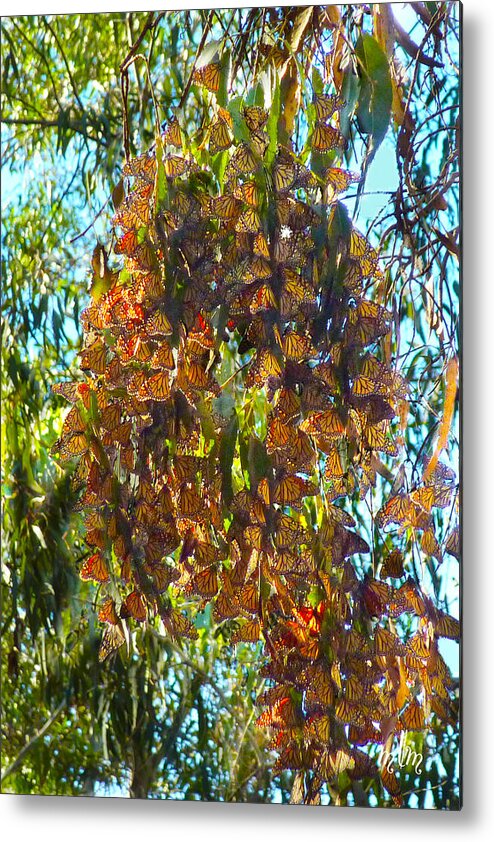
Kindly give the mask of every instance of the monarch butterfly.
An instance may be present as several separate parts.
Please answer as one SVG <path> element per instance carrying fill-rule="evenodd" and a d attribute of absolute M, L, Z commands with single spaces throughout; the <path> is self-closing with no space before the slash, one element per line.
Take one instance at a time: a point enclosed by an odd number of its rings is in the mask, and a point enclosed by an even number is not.
<path fill-rule="evenodd" d="M 115 254 L 125 254 L 129 256 L 135 253 L 139 244 L 138 240 L 137 231 L 133 230 L 129 230 L 118 240 L 114 248 Z"/>
<path fill-rule="evenodd" d="M 171 476 L 175 484 L 181 484 L 185 482 L 193 482 L 202 469 L 202 460 L 200 457 L 180 454 L 174 457 L 172 472 Z"/>
<path fill-rule="evenodd" d="M 127 338 L 123 335 L 119 336 L 116 346 L 116 350 L 122 364 L 125 365 L 136 360 L 140 362 L 148 362 L 151 358 L 153 354 L 154 346 L 145 332 L 138 332 Z"/>
<path fill-rule="evenodd" d="M 403 524 L 407 521 L 410 509 L 410 501 L 408 495 L 401 493 L 390 498 L 384 506 L 379 511 L 376 516 L 376 524 L 382 528 L 394 522 L 399 524 Z"/>
<path fill-rule="evenodd" d="M 121 424 L 113 430 L 105 433 L 103 439 L 106 444 L 105 437 L 108 437 L 109 441 L 114 443 L 117 442 L 126 446 L 130 443 L 130 438 L 132 430 L 132 421 L 130 420 Z"/>
<path fill-rule="evenodd" d="M 429 514 L 435 501 L 435 490 L 433 486 L 426 486 L 415 490 L 410 493 L 409 498 L 411 502 L 419 506 Z"/>
<path fill-rule="evenodd" d="M 234 644 L 241 642 L 246 642 L 255 643 L 260 639 L 261 631 L 260 621 L 256 618 L 256 619 L 249 620 L 242 624 L 232 636 L 231 641 Z"/>
<path fill-rule="evenodd" d="M 407 645 L 413 654 L 419 658 L 428 658 L 430 654 L 430 642 L 421 635 L 420 632 L 418 632 L 408 639 Z"/>
<path fill-rule="evenodd" d="M 129 396 L 134 397 L 138 397 L 142 400 L 146 400 L 147 391 L 146 390 L 146 386 L 147 378 L 144 370 L 140 369 L 135 372 L 129 379 L 127 385 Z"/>
<path fill-rule="evenodd" d="M 302 674 L 304 685 L 310 693 L 311 698 L 316 700 L 322 705 L 332 706 L 334 702 L 334 689 L 330 673 L 322 661 L 318 661 L 304 670 Z"/>
<path fill-rule="evenodd" d="M 258 207 L 259 203 L 259 191 L 255 182 L 253 181 L 248 181 L 241 185 L 238 185 L 234 190 L 234 195 L 238 200 L 246 203 L 253 207 Z"/>
<path fill-rule="evenodd" d="M 121 612 L 122 618 L 129 616 L 132 616 L 137 622 L 142 622 L 146 619 L 147 613 L 143 598 L 141 594 L 134 589 L 127 597 L 122 605 Z"/>
<path fill-rule="evenodd" d="M 363 288 L 362 280 L 364 279 L 360 265 L 356 260 L 348 259 L 345 267 L 342 281 L 344 286 L 356 297 L 358 297 L 362 294 Z"/>
<path fill-rule="evenodd" d="M 315 303 L 315 295 L 314 291 L 308 282 L 303 279 L 296 273 L 286 269 L 284 273 L 285 279 L 283 283 L 280 301 L 280 309 L 281 313 L 284 317 L 288 317 L 297 313 L 305 306 Z"/>
<path fill-rule="evenodd" d="M 341 478 L 345 475 L 346 471 L 343 465 L 342 456 L 337 448 L 331 448 L 327 456 L 324 473 L 325 478 L 329 480 Z"/>
<path fill-rule="evenodd" d="M 280 377 L 282 373 L 282 369 L 276 356 L 269 348 L 261 348 L 258 352 L 253 363 L 250 367 L 248 375 L 246 379 L 246 383 L 249 387 L 254 384 L 260 387 L 264 386 L 265 382 L 268 377 Z"/>
<path fill-rule="evenodd" d="M 313 246 L 313 241 L 307 234 L 299 232 L 292 233 L 290 237 L 280 237 L 275 241 L 273 251 L 273 257 L 276 262 L 285 266 L 285 268 L 290 267 L 298 269 L 303 262 L 306 256 L 311 250 Z"/>
<path fill-rule="evenodd" d="M 442 561 L 442 555 L 441 550 L 434 533 L 433 529 L 426 529 L 423 533 L 421 541 L 421 549 L 425 555 L 431 556 L 435 558 L 440 562 Z"/>
<path fill-rule="evenodd" d="M 122 170 L 122 175 L 126 177 L 132 177 L 140 179 L 148 183 L 154 184 L 156 169 L 156 160 L 153 154 L 146 153 L 144 154 L 129 160 L 124 163 Z"/>
<path fill-rule="evenodd" d="M 254 207 L 250 207 L 241 214 L 235 226 L 235 230 L 239 232 L 253 233 L 257 233 L 261 227 L 261 222 L 259 214 Z"/>
<path fill-rule="evenodd" d="M 440 637 L 444 637 L 455 640 L 459 640 L 460 634 L 460 625 L 458 620 L 451 616 L 440 611 L 438 619 L 434 623 L 434 628 L 436 636 Z"/>
<path fill-rule="evenodd" d="M 177 609 L 171 608 L 160 612 L 161 618 L 168 632 L 172 638 L 176 638 L 185 637 L 191 639 L 196 639 L 198 635 L 197 631 L 190 621 L 182 612 Z"/>
<path fill-rule="evenodd" d="M 346 103 L 342 100 L 338 94 L 331 95 L 321 94 L 316 94 L 314 98 L 314 102 L 316 113 L 316 117 L 318 121 L 330 119 L 336 111 L 342 109 Z"/>
<path fill-rule="evenodd" d="M 275 295 L 269 284 L 262 284 L 250 294 L 249 310 L 253 314 L 266 310 L 275 309 L 277 304 Z M 272 364 L 276 367 L 273 361 Z"/>
<path fill-rule="evenodd" d="M 308 763 L 306 750 L 302 746 L 295 742 L 293 742 L 286 748 L 285 748 L 278 758 L 273 767 L 273 774 L 277 774 L 284 769 L 290 769 L 292 770 L 303 769 L 307 767 Z"/>
<path fill-rule="evenodd" d="M 112 225 L 120 227 L 124 229 L 132 230 L 147 226 L 151 220 L 152 210 L 152 196 L 153 184 L 143 186 L 140 191 L 133 191 L 121 204 L 117 212 L 112 218 Z"/>
<path fill-rule="evenodd" d="M 286 550 L 281 550 L 277 552 L 272 565 L 273 570 L 286 576 L 295 575 L 306 575 L 310 570 L 309 565 L 304 558 Z"/>
<path fill-rule="evenodd" d="M 302 165 L 295 161 L 293 157 L 285 150 L 280 150 L 273 164 L 273 181 L 276 192 L 289 191 L 294 187 L 302 171 Z"/>
<path fill-rule="evenodd" d="M 316 357 L 317 352 L 308 336 L 290 331 L 283 336 L 282 345 L 283 352 L 286 358 L 297 362 Z"/>
<path fill-rule="evenodd" d="M 160 401 L 166 401 L 170 395 L 170 381 L 168 372 L 165 369 L 151 376 L 148 380 L 145 379 L 140 388 L 138 394 L 141 399 L 145 401 L 149 400 Z"/>
<path fill-rule="evenodd" d="M 242 609 L 250 613 L 257 613 L 259 609 L 259 585 L 258 581 L 248 581 L 241 589 L 238 598 L 239 603 Z M 255 551 L 254 555 L 256 558 L 258 554 Z"/>
<path fill-rule="evenodd" d="M 223 119 L 219 118 L 212 125 L 210 129 L 209 144 L 209 150 L 212 155 L 214 155 L 221 151 L 228 149 L 231 145 L 233 141 L 227 125 Z"/>
<path fill-rule="evenodd" d="M 212 565 L 202 570 L 195 573 L 189 582 L 186 587 L 186 592 L 197 593 L 203 597 L 212 598 L 218 593 L 218 578 L 216 570 Z"/>
<path fill-rule="evenodd" d="M 98 619 L 102 622 L 108 623 L 114 625 L 118 624 L 119 620 L 116 610 L 114 600 L 110 598 L 107 598 L 101 607 L 98 613 Z"/>
<path fill-rule="evenodd" d="M 409 577 L 394 593 L 390 606 L 390 611 L 393 616 L 397 616 L 404 611 L 413 611 L 416 615 L 421 617 L 425 615 L 426 611 L 426 607 L 416 583 Z"/>
<path fill-rule="evenodd" d="M 352 724 L 361 727 L 365 725 L 366 721 L 365 715 L 358 704 L 350 702 L 345 698 L 341 697 L 335 701 L 334 709 L 335 717 L 338 721 L 344 724 Z"/>
<path fill-rule="evenodd" d="M 403 565 L 404 562 L 403 555 L 400 550 L 395 549 L 384 559 L 381 570 L 381 576 L 385 578 L 400 578 L 405 575 Z"/>
<path fill-rule="evenodd" d="M 210 92 L 215 93 L 219 90 L 221 75 L 221 66 L 219 62 L 213 62 L 202 67 L 194 69 L 192 81 L 207 88 Z"/>
<path fill-rule="evenodd" d="M 98 338 L 87 348 L 79 352 L 80 360 L 80 368 L 83 370 L 89 370 L 96 374 L 103 374 L 106 368 L 107 352 L 107 348 L 102 340 Z"/>
<path fill-rule="evenodd" d="M 299 417 L 300 413 L 300 399 L 296 392 L 291 389 L 283 387 L 280 391 L 274 407 L 274 415 L 278 418 L 285 424 Z"/>
<path fill-rule="evenodd" d="M 381 617 L 391 599 L 392 589 L 386 583 L 373 579 L 366 575 L 362 584 L 362 596 L 366 609 L 370 616 Z"/>
<path fill-rule="evenodd" d="M 210 392 L 214 394 L 219 394 L 219 383 L 195 361 L 189 361 L 184 368 L 179 371 L 179 376 L 177 379 L 177 385 L 182 388 L 187 392 L 190 387 L 197 390 Z"/>
<path fill-rule="evenodd" d="M 65 381 L 53 385 L 51 389 L 53 393 L 61 395 L 70 403 L 76 403 L 80 398 L 87 410 L 89 408 L 91 388 L 88 383 L 80 382 Z"/>
<path fill-rule="evenodd" d="M 171 347 L 166 340 L 162 340 L 150 361 L 151 368 L 157 368 L 174 369 L 175 365 L 175 361 Z"/>
<path fill-rule="evenodd" d="M 54 454 L 58 453 L 59 457 L 63 461 L 67 461 L 75 457 L 81 456 L 87 452 L 89 448 L 89 444 L 85 434 L 81 432 L 76 432 L 65 438 L 60 439 L 53 447 L 51 452 Z"/>
<path fill-rule="evenodd" d="M 165 128 L 161 136 L 162 143 L 166 145 L 172 145 L 178 147 L 182 147 L 182 140 L 180 127 L 177 118 L 173 117 Z"/>
<path fill-rule="evenodd" d="M 401 715 L 400 719 L 404 729 L 408 731 L 421 730 L 425 729 L 425 722 L 423 709 L 417 701 L 413 699 Z"/>
<path fill-rule="evenodd" d="M 360 181 L 360 177 L 358 174 L 347 171 L 337 167 L 328 167 L 323 172 L 323 176 L 328 193 L 328 203 L 330 203 L 341 193 L 347 190 L 350 184 Z"/>
<path fill-rule="evenodd" d="M 289 505 L 295 508 L 301 507 L 304 496 L 312 496 L 317 493 L 318 489 L 314 484 L 296 475 L 288 475 L 283 477 L 276 484 L 273 496 L 274 502 L 284 505 Z"/>
<path fill-rule="evenodd" d="M 264 257 L 258 256 L 254 256 L 246 265 L 244 271 L 244 282 L 249 283 L 255 280 L 260 280 L 270 278 L 272 274 L 272 270 L 269 262 Z"/>
<path fill-rule="evenodd" d="M 196 490 L 188 484 L 184 484 L 180 488 L 177 501 L 177 506 L 181 516 L 193 521 L 202 520 L 199 516 L 204 514 L 204 503 Z"/>
<path fill-rule="evenodd" d="M 301 721 L 300 710 L 290 696 L 285 696 L 276 700 L 256 721 L 257 727 L 266 727 L 283 728 L 288 725 L 293 727 L 299 725 Z"/>
<path fill-rule="evenodd" d="M 147 274 L 148 279 L 150 279 L 151 274 L 156 276 L 156 252 L 147 242 L 143 242 L 138 245 L 136 250 L 129 259 L 127 269 L 133 274 L 138 272 Z M 162 285 L 160 288 L 160 296 L 163 291 Z"/>
<path fill-rule="evenodd" d="M 145 549 L 145 554 L 147 562 L 151 564 L 161 563 L 164 556 L 173 552 L 180 545 L 180 537 L 174 525 L 168 525 L 167 530 L 154 528 L 148 530 L 148 540 Z"/>
<path fill-rule="evenodd" d="M 267 148 L 269 144 L 269 137 L 267 132 L 261 130 L 256 132 L 251 132 L 251 147 L 257 155 L 261 158 L 263 158 Z"/>
<path fill-rule="evenodd" d="M 196 562 L 199 566 L 212 564 L 224 557 L 224 553 L 216 546 L 202 541 L 198 541 L 194 550 L 194 557 Z"/>
<path fill-rule="evenodd" d="M 172 179 L 178 178 L 188 172 L 192 166 L 191 161 L 180 156 L 171 154 L 164 157 L 163 161 L 164 165 L 165 174 L 167 178 Z"/>
<path fill-rule="evenodd" d="M 242 174 L 252 172 L 257 169 L 258 161 L 256 157 L 250 148 L 246 143 L 242 142 L 237 148 L 229 161 L 228 168 Z"/>
<path fill-rule="evenodd" d="M 305 727 L 307 738 L 315 738 L 320 743 L 326 745 L 330 742 L 332 731 L 331 717 L 326 714 L 317 714 L 309 718 Z"/>
<path fill-rule="evenodd" d="M 383 785 L 392 797 L 397 806 L 401 806 L 403 802 L 399 781 L 394 771 L 390 767 L 390 763 L 383 763 L 380 768 L 379 772 Z"/>
<path fill-rule="evenodd" d="M 180 221 L 178 216 L 166 210 L 162 209 L 155 217 L 154 222 L 157 235 L 162 243 L 180 228 Z"/>
<path fill-rule="evenodd" d="M 301 430 L 309 434 L 316 435 L 322 435 L 329 438 L 343 436 L 345 432 L 345 426 L 342 421 L 338 410 L 334 409 L 329 409 L 323 412 L 310 413 L 300 426 Z"/>
<path fill-rule="evenodd" d="M 112 654 L 118 650 L 125 642 L 125 636 L 119 624 L 107 624 L 104 630 L 99 650 L 99 662 L 102 663 Z"/>
<path fill-rule="evenodd" d="M 70 434 L 83 432 L 86 428 L 86 423 L 79 408 L 75 406 L 70 408 L 62 424 L 61 438 L 65 438 Z"/>
<path fill-rule="evenodd" d="M 255 255 L 269 259 L 270 255 L 269 252 L 269 248 L 267 240 L 265 236 L 262 232 L 258 232 L 255 237 L 253 244 L 253 251 L 254 255 Z"/>
<path fill-rule="evenodd" d="M 272 453 L 275 449 L 286 447 L 293 438 L 295 431 L 280 420 L 276 418 L 272 418 L 268 425 L 266 441 L 266 447 L 267 453 Z"/>
<path fill-rule="evenodd" d="M 217 216 L 221 219 L 228 220 L 237 218 L 241 208 L 239 201 L 231 194 L 227 194 L 211 200 L 211 214 Z"/>
<path fill-rule="evenodd" d="M 392 440 L 388 435 L 389 427 L 389 422 L 387 420 L 374 424 L 366 426 L 363 432 L 365 441 L 369 449 L 380 451 L 390 455 L 396 455 L 398 451 L 396 446 Z"/>
<path fill-rule="evenodd" d="M 387 389 L 385 385 L 382 381 L 367 377 L 361 373 L 359 376 L 355 377 L 352 383 L 352 393 L 358 397 L 363 397 L 381 394 L 387 394 Z"/>
<path fill-rule="evenodd" d="M 159 335 L 168 335 L 172 333 L 173 329 L 169 320 L 165 313 L 160 310 L 155 310 L 153 314 L 146 319 L 145 326 L 146 331 L 150 336 Z"/>
<path fill-rule="evenodd" d="M 323 780 L 330 780 L 336 777 L 343 772 L 351 770 L 355 767 L 355 760 L 349 749 L 340 748 L 336 750 L 331 750 L 327 749 L 322 752 L 315 768 L 316 774 Z"/>
<path fill-rule="evenodd" d="M 459 558 L 460 550 L 459 529 L 457 525 L 451 531 L 448 536 L 446 540 L 445 548 L 445 552 L 453 556 L 458 559 Z"/>
<path fill-rule="evenodd" d="M 293 518 L 284 513 L 280 512 L 276 521 L 276 525 L 275 542 L 277 549 L 288 548 L 298 543 L 304 543 L 304 539 L 305 533 Z"/>
<path fill-rule="evenodd" d="M 201 349 L 210 350 L 214 348 L 215 344 L 214 333 L 210 324 L 200 312 L 196 317 L 193 327 L 187 334 L 188 348 L 190 352 L 192 343 L 199 345 Z"/>
<path fill-rule="evenodd" d="M 95 553 L 84 562 L 79 572 L 80 578 L 84 581 L 95 581 L 102 584 L 110 581 L 110 577 L 104 559 L 100 553 Z"/>
<path fill-rule="evenodd" d="M 216 622 L 220 622 L 226 619 L 231 619 L 237 617 L 240 612 L 240 608 L 236 599 L 232 594 L 227 593 L 223 588 L 217 596 L 214 607 L 213 615 Z"/>
<path fill-rule="evenodd" d="M 317 151 L 322 152 L 326 152 L 336 148 L 345 148 L 345 139 L 339 131 L 333 127 L 321 122 L 317 122 L 312 137 L 312 147 Z"/>
<path fill-rule="evenodd" d="M 286 226 L 293 231 L 301 231 L 309 226 L 314 225 L 319 221 L 319 217 L 305 202 L 299 201 L 285 195 L 283 195 L 278 200 L 276 207 L 278 221 L 281 226 Z"/>
<path fill-rule="evenodd" d="M 359 231 L 355 228 L 352 228 L 350 240 L 350 255 L 356 258 L 361 258 L 370 251 L 377 255 L 371 247 L 366 237 Z"/>
<path fill-rule="evenodd" d="M 267 122 L 269 114 L 267 110 L 259 106 L 244 107 L 243 113 L 246 124 L 250 132 L 257 132 L 264 128 Z"/>

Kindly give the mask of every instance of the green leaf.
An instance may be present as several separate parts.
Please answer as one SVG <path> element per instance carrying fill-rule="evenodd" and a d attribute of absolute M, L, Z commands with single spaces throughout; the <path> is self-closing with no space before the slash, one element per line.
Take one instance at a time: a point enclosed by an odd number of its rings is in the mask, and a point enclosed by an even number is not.
<path fill-rule="evenodd" d="M 265 155 L 265 159 L 268 166 L 272 164 L 276 155 L 278 143 L 278 127 L 280 112 L 280 88 L 279 81 L 277 81 L 274 92 L 271 107 L 269 111 L 269 116 L 266 127 L 269 138 L 269 144 Z"/>
<path fill-rule="evenodd" d="M 245 99 L 246 105 L 249 106 L 257 106 L 264 107 L 264 88 L 261 82 L 258 82 L 254 87 L 250 89 Z"/>
<path fill-rule="evenodd" d="M 315 66 L 312 71 L 312 87 L 315 94 L 319 95 L 323 93 L 324 85 L 322 77 L 320 70 Z"/>
<path fill-rule="evenodd" d="M 229 422 L 222 435 L 219 452 L 219 459 L 221 468 L 222 480 L 222 493 L 226 503 L 229 504 L 233 497 L 232 478 L 232 468 L 238 431 L 238 420 L 236 412 L 234 412 Z"/>
<path fill-rule="evenodd" d="M 42 531 L 38 525 L 34 524 L 31 524 L 31 529 L 38 539 L 39 542 L 43 549 L 47 550 L 47 545 Z"/>
<path fill-rule="evenodd" d="M 259 481 L 267 476 L 270 466 L 270 460 L 267 454 L 265 443 L 258 438 L 255 434 L 251 434 L 249 441 L 248 454 L 248 466 L 250 482 L 250 489 L 256 489 Z"/>
<path fill-rule="evenodd" d="M 231 72 L 231 51 L 227 50 L 222 56 L 220 64 L 220 79 L 219 88 L 217 94 L 217 100 L 219 105 L 224 108 L 227 108 L 228 100 L 229 83 Z"/>
<path fill-rule="evenodd" d="M 360 93 L 357 115 L 360 131 L 371 136 L 372 149 L 373 157 L 386 134 L 390 120 L 393 93 L 387 57 L 374 37 L 368 34 L 363 34 L 358 40 L 356 47 L 356 55 L 359 61 Z"/>
<path fill-rule="evenodd" d="M 342 89 L 342 97 L 345 102 L 344 106 L 340 112 L 340 129 L 343 135 L 348 139 L 350 126 L 350 117 L 354 110 L 359 94 L 360 85 L 358 76 L 354 73 L 351 67 L 344 70 Z"/>
<path fill-rule="evenodd" d="M 161 134 L 158 133 L 156 137 L 156 150 L 157 172 L 157 177 L 156 200 L 158 206 L 160 206 L 165 200 L 167 192 L 167 183 L 163 161 L 163 144 L 161 138 Z"/>
<path fill-rule="evenodd" d="M 232 119 L 234 137 L 237 142 L 250 142 L 250 135 L 243 115 L 244 101 L 242 97 L 238 96 L 232 99 L 228 104 L 228 110 Z"/>

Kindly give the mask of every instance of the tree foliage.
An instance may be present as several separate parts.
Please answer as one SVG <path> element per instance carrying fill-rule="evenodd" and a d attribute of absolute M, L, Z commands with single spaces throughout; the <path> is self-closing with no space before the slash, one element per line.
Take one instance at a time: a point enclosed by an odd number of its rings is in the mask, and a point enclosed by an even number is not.
<path fill-rule="evenodd" d="M 415 41 L 386 5 L 288 8 L 27 19 L 4 21 L 5 161 L 14 175 L 23 159 L 52 169 L 51 181 L 38 178 L 8 212 L 4 247 L 11 282 L 4 295 L 4 433 L 7 555 L 3 578 L 3 708 L 11 759 L 3 773 L 8 789 L 63 793 L 126 790 L 133 796 L 316 803 L 458 807 L 458 677 L 451 672 L 441 641 L 459 639 L 459 623 L 449 608 L 458 554 L 458 488 L 456 475 L 458 187 L 458 10 L 455 4 L 414 4 Z M 386 146 L 396 161 L 396 186 L 364 226 L 370 176 Z M 423 765 L 390 770 L 379 752 L 393 752 L 400 740 L 423 757 Z M 89 229 L 68 244 L 66 232 L 86 227 L 85 199 L 99 242 L 90 245 Z M 84 250 L 91 297 L 79 316 Z M 34 92 L 27 103 L 17 91 L 29 64 Z M 88 61 L 73 59 L 82 37 Z M 71 364 L 72 379 L 59 382 Z"/>

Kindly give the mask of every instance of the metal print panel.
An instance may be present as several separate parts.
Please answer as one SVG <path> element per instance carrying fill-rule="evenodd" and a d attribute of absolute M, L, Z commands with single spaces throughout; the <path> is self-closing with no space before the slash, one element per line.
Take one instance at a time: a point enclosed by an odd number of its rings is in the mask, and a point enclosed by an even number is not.
<path fill-rule="evenodd" d="M 460 4 L 431 2 L 12 17 L 2 19 L 3 367 L 2 792 L 16 793 L 451 810 L 460 809 L 459 518 Z"/>

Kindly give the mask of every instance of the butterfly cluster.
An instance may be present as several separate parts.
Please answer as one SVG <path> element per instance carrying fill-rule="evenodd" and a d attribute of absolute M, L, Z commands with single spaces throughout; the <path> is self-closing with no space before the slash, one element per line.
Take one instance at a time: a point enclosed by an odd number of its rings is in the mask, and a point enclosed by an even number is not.
<path fill-rule="evenodd" d="M 231 629 L 232 643 L 263 641 L 269 689 L 261 696 L 259 725 L 274 730 L 272 746 L 279 752 L 276 772 L 286 768 L 313 773 L 320 786 L 345 772 L 354 780 L 380 773 L 368 749 L 405 730 L 421 730 L 435 717 L 448 724 L 455 716 L 454 683 L 437 646 L 440 636 L 458 639 L 458 622 L 437 610 L 412 577 L 398 548 L 384 560 L 379 574 L 359 575 L 351 557 L 370 554 L 353 518 L 336 501 L 368 495 L 384 458 L 398 456 L 402 444 L 396 435 L 410 389 L 382 349 L 391 336 L 393 320 L 381 297 L 379 254 L 352 224 L 339 197 L 359 176 L 333 165 L 317 173 L 285 145 L 272 150 L 267 109 L 245 106 L 240 135 L 229 111 L 214 102 L 221 81 L 219 64 L 196 69 L 193 80 L 213 94 L 212 115 L 202 146 L 212 156 L 225 155 L 222 181 L 188 151 L 178 121 L 172 119 L 151 151 L 124 163 L 127 194 L 114 217 L 116 267 L 110 287 L 83 311 L 84 345 L 78 358 L 82 379 L 53 388 L 71 404 L 55 451 L 62 461 L 79 460 L 73 476 L 84 513 L 89 554 L 79 574 L 101 587 L 100 620 L 104 628 L 99 659 L 104 660 L 129 640 L 129 630 L 158 616 L 169 636 L 195 638 L 195 625 L 180 607 L 180 597 L 200 609 L 212 601 L 214 621 Z M 421 531 L 424 554 L 441 559 L 430 510 L 449 504 L 454 482 L 443 465 L 424 486 L 392 495 L 378 514 L 376 527 Z M 332 121 L 344 104 L 337 95 L 320 94 L 314 102 L 316 119 L 309 142 L 316 154 L 344 148 L 344 140 Z M 228 414 L 221 399 L 228 394 L 247 405 L 262 393 L 267 416 L 247 424 L 248 410 Z M 396 630 L 396 620 L 407 613 L 415 629 L 406 641 Z M 382 784 L 399 803 L 398 781 L 386 769 Z M 238 367 L 227 378 L 223 364 L 226 348 Z"/>

